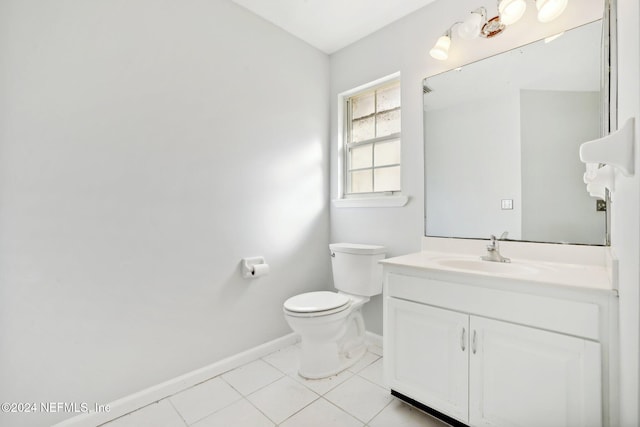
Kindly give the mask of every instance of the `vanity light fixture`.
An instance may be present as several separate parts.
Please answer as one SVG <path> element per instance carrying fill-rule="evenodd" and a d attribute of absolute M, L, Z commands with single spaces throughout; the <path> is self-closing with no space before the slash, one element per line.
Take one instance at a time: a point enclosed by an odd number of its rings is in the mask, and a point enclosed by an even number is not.
<path fill-rule="evenodd" d="M 448 57 L 448 53 L 451 43 L 451 27 L 439 38 L 434 46 L 430 51 L 430 55 L 434 58 L 440 60 L 446 60 Z"/>
<path fill-rule="evenodd" d="M 457 26 L 456 32 L 461 39 L 474 39 L 480 36 L 484 38 L 492 38 L 502 33 L 508 25 L 513 25 L 521 19 L 527 8 L 526 0 L 497 0 L 497 7 L 498 15 L 487 20 L 487 10 L 483 7 L 473 10 L 463 22 L 457 22 L 451 25 L 447 31 L 439 38 L 434 46 L 429 52 L 432 57 L 438 60 L 448 60 L 452 39 L 452 29 Z M 567 6 L 568 0 L 534 0 L 538 12 L 538 21 L 545 23 L 549 22 L 560 16 Z"/>
<path fill-rule="evenodd" d="M 487 20 L 486 16 L 486 10 L 483 6 L 470 13 L 468 17 L 463 22 L 458 25 L 457 30 L 459 36 L 464 39 L 474 39 L 479 36 L 481 31 Z"/>
<path fill-rule="evenodd" d="M 538 12 L 538 21 L 545 23 L 550 22 L 560 16 L 567 6 L 568 0 L 536 0 L 536 5 Z"/>
<path fill-rule="evenodd" d="M 498 8 L 500 19 L 504 25 L 511 25 L 515 23 L 520 20 L 526 10 L 526 0 L 500 0 L 498 4 Z"/>
<path fill-rule="evenodd" d="M 491 38 L 496 36 L 502 33 L 506 28 L 505 24 L 501 20 L 500 16 L 495 16 L 487 21 L 482 28 L 481 33 L 482 37 L 487 38 Z"/>

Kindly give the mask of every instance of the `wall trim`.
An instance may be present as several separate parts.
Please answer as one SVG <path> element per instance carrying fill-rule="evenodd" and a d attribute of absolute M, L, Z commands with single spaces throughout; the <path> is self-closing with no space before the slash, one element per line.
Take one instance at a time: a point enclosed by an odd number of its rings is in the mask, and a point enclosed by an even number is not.
<path fill-rule="evenodd" d="M 108 422 L 177 393 L 250 362 L 298 342 L 300 337 L 296 333 L 291 333 L 196 370 L 109 403 L 110 412 L 91 412 L 73 417 L 54 425 L 53 427 L 93 427 Z"/>
<path fill-rule="evenodd" d="M 342 198 L 331 200 L 336 208 L 362 208 L 385 207 L 403 207 L 410 201 L 408 196 L 398 196 L 387 196 L 365 197 Z"/>
<path fill-rule="evenodd" d="M 366 331 L 365 334 L 365 340 L 368 346 L 369 345 L 374 345 L 383 348 L 383 336 L 372 332 Z"/>

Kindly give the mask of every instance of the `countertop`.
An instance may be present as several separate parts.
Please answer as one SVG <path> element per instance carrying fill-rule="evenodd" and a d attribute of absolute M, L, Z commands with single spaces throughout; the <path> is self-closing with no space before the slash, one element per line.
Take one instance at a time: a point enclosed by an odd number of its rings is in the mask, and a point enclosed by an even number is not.
<path fill-rule="evenodd" d="M 383 265 L 416 269 L 433 272 L 462 275 L 469 277 L 492 277 L 553 285 L 573 287 L 604 291 L 616 291 L 610 279 L 611 275 L 605 265 L 595 265 L 545 261 L 519 258 L 512 258 L 510 263 L 483 261 L 477 256 L 447 252 L 423 251 L 386 259 L 380 261 Z"/>

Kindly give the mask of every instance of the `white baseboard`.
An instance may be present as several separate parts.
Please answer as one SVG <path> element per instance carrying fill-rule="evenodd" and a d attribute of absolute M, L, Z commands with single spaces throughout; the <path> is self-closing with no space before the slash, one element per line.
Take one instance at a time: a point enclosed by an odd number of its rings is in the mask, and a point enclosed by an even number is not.
<path fill-rule="evenodd" d="M 383 347 L 383 337 L 384 336 L 367 331 L 365 333 L 365 340 L 368 346 L 369 345 L 373 345 L 377 346 L 381 348 Z"/>
<path fill-rule="evenodd" d="M 300 337 L 294 332 L 284 336 L 194 371 L 109 403 L 110 412 L 91 412 L 71 418 L 54 425 L 53 427 L 94 427 L 120 417 L 138 409 L 173 395 L 259 358 L 298 342 Z M 376 346 L 382 348 L 383 344 L 383 336 L 367 331 L 365 337 L 366 342 L 368 346 Z"/>
<path fill-rule="evenodd" d="M 220 361 L 165 382 L 117 400 L 109 404 L 110 412 L 91 412 L 71 418 L 54 425 L 53 427 L 94 427 L 120 417 L 138 409 L 175 394 L 231 370 L 283 348 L 298 342 L 300 337 L 296 333 L 291 333 Z"/>

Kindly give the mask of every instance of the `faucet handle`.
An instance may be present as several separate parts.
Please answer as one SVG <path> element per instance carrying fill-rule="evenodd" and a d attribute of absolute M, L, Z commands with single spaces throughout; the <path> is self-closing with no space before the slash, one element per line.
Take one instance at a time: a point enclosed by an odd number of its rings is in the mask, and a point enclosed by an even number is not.
<path fill-rule="evenodd" d="M 505 240 L 507 238 L 508 232 L 509 231 L 504 231 L 501 235 L 498 240 Z"/>

